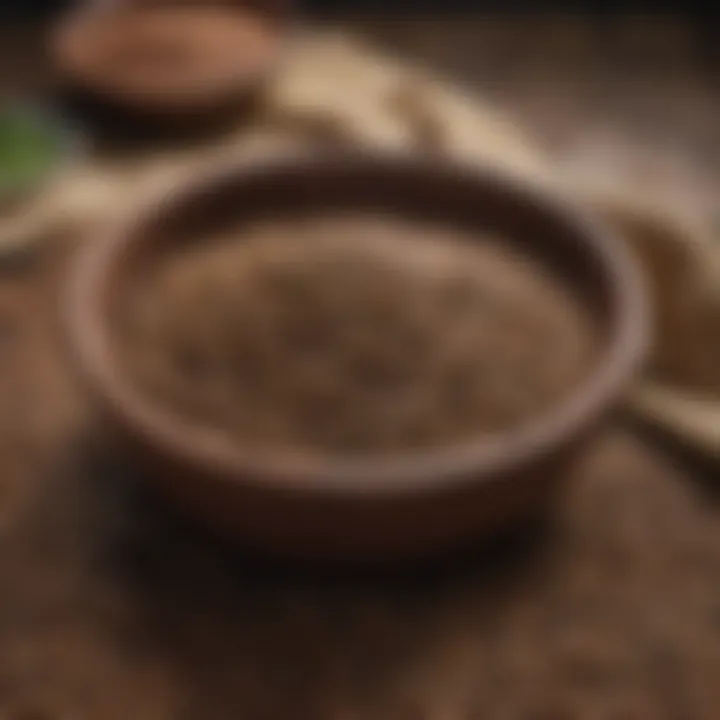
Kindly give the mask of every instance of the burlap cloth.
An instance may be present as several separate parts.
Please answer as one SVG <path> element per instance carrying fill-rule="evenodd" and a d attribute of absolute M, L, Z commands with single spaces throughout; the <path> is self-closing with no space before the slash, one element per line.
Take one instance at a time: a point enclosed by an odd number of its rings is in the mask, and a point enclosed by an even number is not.
<path fill-rule="evenodd" d="M 547 543 L 541 529 L 516 545 L 503 543 L 447 574 L 399 577 L 391 582 L 369 582 L 357 577 L 330 580 L 254 566 L 200 538 L 149 502 L 136 503 L 132 483 L 116 482 L 118 465 L 75 445 L 79 401 L 54 357 L 45 307 L 52 302 L 46 292 L 8 276 L 0 294 L 0 358 L 16 371 L 1 374 L 0 583 L 0 720 L 225 720 L 610 720 L 714 720 L 720 714 L 719 546 L 715 510 L 686 488 L 672 468 L 637 452 L 625 435 L 605 437 L 565 501 Z M 35 205 L 3 222 L 5 259 L 68 237 L 91 241 L 95 229 L 154 192 L 162 192 L 206 163 L 275 150 L 286 142 L 347 142 L 439 152 L 498 163 L 509 170 L 563 187 L 564 179 L 507 118 L 446 84 L 335 35 L 301 39 L 272 88 L 255 122 L 213 145 L 153 155 L 96 158 L 73 172 Z M 590 184 L 565 190 L 606 213 L 636 250 L 648 272 L 657 312 L 658 340 L 646 374 L 628 398 L 627 407 L 718 461 L 720 422 L 720 279 L 716 247 L 686 220 L 662 212 L 631 187 L 618 197 Z M 18 330 L 10 322 L 15 317 L 29 317 Z"/>

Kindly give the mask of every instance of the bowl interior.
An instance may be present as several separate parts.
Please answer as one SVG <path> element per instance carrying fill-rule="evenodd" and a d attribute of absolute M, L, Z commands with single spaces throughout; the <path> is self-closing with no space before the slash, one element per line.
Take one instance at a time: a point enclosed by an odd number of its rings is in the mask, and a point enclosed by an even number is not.
<path fill-rule="evenodd" d="M 580 431 L 612 399 L 641 356 L 645 343 L 644 306 L 640 283 L 631 260 L 601 228 L 578 216 L 562 202 L 490 169 L 472 169 L 415 158 L 359 156 L 280 159 L 268 164 L 224 169 L 141 213 L 135 221 L 89 251 L 76 274 L 72 322 L 82 361 L 97 390 L 123 420 L 167 452 L 180 455 L 193 464 L 235 475 L 259 474 L 283 482 L 298 478 L 338 486 L 334 479 L 342 475 L 345 488 L 371 479 L 397 487 L 443 476 L 496 472 L 526 461 Z M 111 319 L 127 285 L 155 256 L 239 222 L 259 217 L 327 212 L 333 209 L 372 210 L 446 222 L 502 237 L 543 262 L 588 310 L 599 339 L 597 360 L 584 381 L 557 407 L 518 430 L 457 447 L 372 460 L 324 461 L 286 454 L 263 455 L 220 438 L 142 397 L 118 361 Z"/>

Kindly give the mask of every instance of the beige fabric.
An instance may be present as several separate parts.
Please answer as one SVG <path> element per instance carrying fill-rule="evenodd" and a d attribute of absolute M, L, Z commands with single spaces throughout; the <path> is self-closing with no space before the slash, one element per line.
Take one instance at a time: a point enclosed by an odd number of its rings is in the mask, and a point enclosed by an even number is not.
<path fill-rule="evenodd" d="M 189 148 L 181 153 L 96 161 L 71 173 L 29 209 L 0 222 L 0 250 L 17 250 L 54 233 L 88 233 L 156 193 L 161 193 L 203 167 L 300 143 L 346 144 L 437 153 L 468 161 L 488 162 L 543 183 L 562 185 L 563 178 L 512 120 L 447 83 L 372 52 L 343 34 L 310 34 L 297 40 L 266 96 L 254 124 L 205 147 Z M 588 188 L 587 193 L 634 247 L 648 274 L 657 314 L 657 343 L 646 377 L 628 402 L 634 411 L 720 462 L 720 250 L 688 222 L 633 199 L 630 191 L 614 196 L 595 194 Z"/>
<path fill-rule="evenodd" d="M 642 419 L 720 465 L 720 246 L 689 221 L 683 221 L 656 207 L 633 202 L 627 199 L 602 199 L 601 205 L 610 219 L 623 231 L 645 268 L 656 317 L 655 344 L 646 374 L 631 396 L 629 406 Z"/>

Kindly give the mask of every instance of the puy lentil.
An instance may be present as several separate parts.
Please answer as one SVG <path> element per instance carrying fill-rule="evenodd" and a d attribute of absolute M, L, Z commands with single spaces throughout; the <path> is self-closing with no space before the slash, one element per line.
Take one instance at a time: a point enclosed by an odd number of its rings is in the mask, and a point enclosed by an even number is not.
<path fill-rule="evenodd" d="M 325 453 L 377 453 L 435 447 L 505 431 L 549 409 L 579 381 L 592 358 L 593 325 L 569 289 L 536 262 L 493 236 L 474 238 L 463 230 L 390 217 L 339 216 L 294 224 L 292 219 L 257 222 L 158 259 L 139 293 L 123 307 L 122 350 L 126 365 L 142 390 L 167 407 L 253 446 L 284 446 Z"/>

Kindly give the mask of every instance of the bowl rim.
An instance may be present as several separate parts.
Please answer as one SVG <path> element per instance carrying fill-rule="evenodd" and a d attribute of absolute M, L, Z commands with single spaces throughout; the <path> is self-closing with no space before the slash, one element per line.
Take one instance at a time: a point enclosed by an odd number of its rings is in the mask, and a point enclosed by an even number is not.
<path fill-rule="evenodd" d="M 383 151 L 337 151 L 321 153 L 287 153 L 280 157 L 228 162 L 183 184 L 172 194 L 149 199 L 129 216 L 81 248 L 69 275 L 63 307 L 69 343 L 78 369 L 96 398 L 130 433 L 176 464 L 233 483 L 254 484 L 267 490 L 296 493 L 320 492 L 332 496 L 380 496 L 435 491 L 505 476 L 530 465 L 568 444 L 608 408 L 640 365 L 650 345 L 649 310 L 644 278 L 632 254 L 594 215 L 581 211 L 563 194 L 493 166 Z M 381 456 L 353 457 L 293 455 L 283 447 L 281 458 L 242 446 L 226 437 L 158 405 L 141 393 L 112 350 L 113 332 L 103 310 L 103 294 L 124 251 L 138 240 L 143 227 L 210 191 L 241 181 L 249 183 L 266 172 L 297 171 L 298 167 L 317 170 L 337 161 L 345 164 L 347 171 L 397 169 L 415 173 L 434 173 L 440 170 L 476 184 L 479 193 L 490 181 L 561 221 L 583 243 L 601 269 L 613 304 L 606 340 L 599 361 L 567 398 L 515 430 L 440 448 Z"/>

